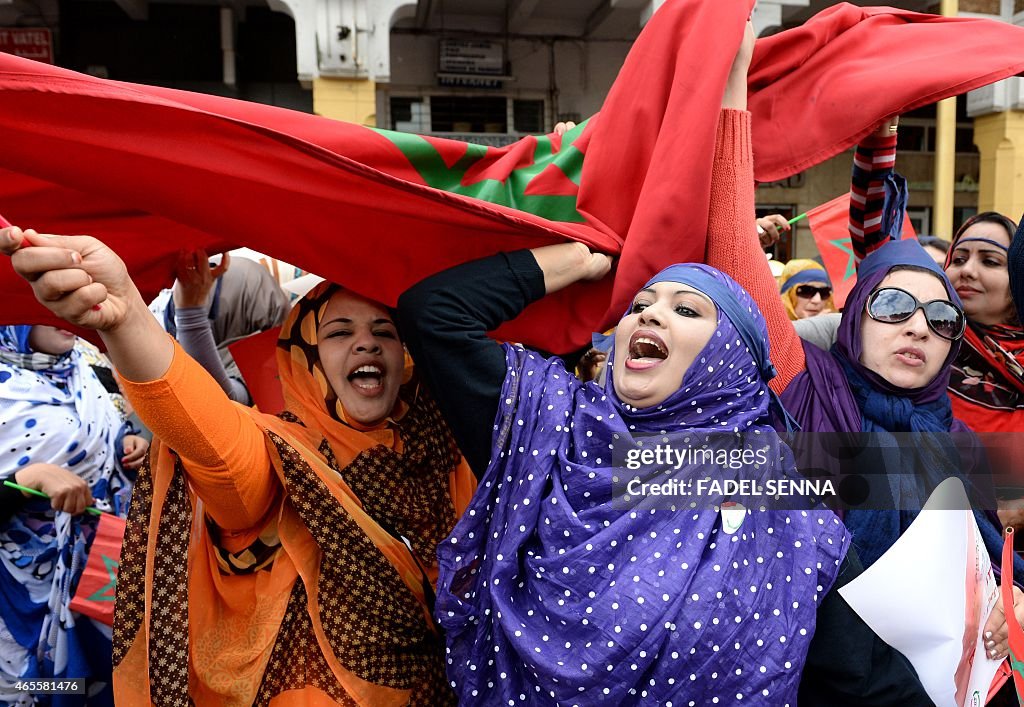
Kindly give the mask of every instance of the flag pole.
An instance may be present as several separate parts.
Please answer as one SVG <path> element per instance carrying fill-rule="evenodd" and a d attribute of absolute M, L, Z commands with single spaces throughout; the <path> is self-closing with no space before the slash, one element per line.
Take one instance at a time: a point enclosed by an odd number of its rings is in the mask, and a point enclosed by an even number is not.
<path fill-rule="evenodd" d="M 20 485 L 10 481 L 4 480 L 3 485 L 32 495 L 44 498 L 50 498 L 46 493 Z M 85 508 L 86 511 L 98 516 L 104 514 L 104 512 L 92 506 Z"/>

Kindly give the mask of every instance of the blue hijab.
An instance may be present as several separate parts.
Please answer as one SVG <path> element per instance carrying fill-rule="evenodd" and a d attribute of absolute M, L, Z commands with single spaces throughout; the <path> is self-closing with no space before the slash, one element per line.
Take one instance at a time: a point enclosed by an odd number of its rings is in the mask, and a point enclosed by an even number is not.
<path fill-rule="evenodd" d="M 639 410 L 618 400 L 610 374 L 604 386 L 578 381 L 555 358 L 547 361 L 519 347 L 506 346 L 508 370 L 499 405 L 492 458 L 470 505 L 448 539 L 440 545 L 436 616 L 446 632 L 450 681 L 463 704 L 660 704 L 694 695 L 731 704 L 740 695 L 756 703 L 794 703 L 819 603 L 833 582 L 847 547 L 847 532 L 833 513 L 825 511 L 745 511 L 739 528 L 725 529 L 721 515 L 706 498 L 673 510 L 646 497 L 627 503 L 611 494 L 612 485 L 630 473 L 613 456 L 612 447 L 683 435 L 699 446 L 715 434 L 755 440 L 768 454 L 759 472 L 774 476 L 795 471 L 792 454 L 769 425 L 771 367 L 766 324 L 749 295 L 726 275 L 704 265 L 676 265 L 651 278 L 650 284 L 672 280 L 699 289 L 717 304 L 717 327 L 682 379 L 679 389 L 659 405 Z M 695 464 L 690 473 L 722 478 L 735 471 Z M 614 345 L 607 365 L 617 365 Z"/>

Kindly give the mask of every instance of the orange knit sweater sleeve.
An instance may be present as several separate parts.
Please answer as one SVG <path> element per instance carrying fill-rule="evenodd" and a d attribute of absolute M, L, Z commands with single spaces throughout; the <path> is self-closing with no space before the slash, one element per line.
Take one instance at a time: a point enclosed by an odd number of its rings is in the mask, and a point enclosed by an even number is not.
<path fill-rule="evenodd" d="M 781 393 L 806 366 L 802 345 L 781 301 L 777 283 L 772 275 L 757 235 L 755 223 L 753 162 L 750 112 L 724 108 L 720 113 L 712 175 L 711 198 L 705 258 L 706 263 L 729 275 L 748 291 L 761 310 L 767 322 L 771 358 L 778 374 L 769 384 L 776 393 Z"/>
<path fill-rule="evenodd" d="M 122 379 L 124 392 L 143 421 L 156 436 L 180 456 L 190 484 L 206 505 L 206 513 L 224 530 L 237 531 L 251 529 L 262 525 L 278 490 L 279 483 L 272 470 L 263 432 L 249 414 L 228 398 L 214 379 L 175 342 L 172 363 L 162 378 L 142 383 Z"/>

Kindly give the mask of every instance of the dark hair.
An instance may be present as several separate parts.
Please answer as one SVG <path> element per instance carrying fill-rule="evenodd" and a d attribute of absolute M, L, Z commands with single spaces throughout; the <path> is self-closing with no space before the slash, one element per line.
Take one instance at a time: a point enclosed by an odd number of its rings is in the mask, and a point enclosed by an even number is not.
<path fill-rule="evenodd" d="M 939 237 L 931 235 L 919 235 L 917 240 L 922 247 L 933 247 L 939 249 L 944 253 L 948 252 L 951 245 L 949 241 Z"/>
<path fill-rule="evenodd" d="M 956 232 L 951 243 L 955 244 L 968 228 L 978 223 L 994 223 L 1000 225 L 1006 230 L 1009 240 L 1012 241 L 1017 230 L 1017 224 L 1007 217 L 997 212 L 991 211 L 987 211 L 972 216 L 965 220 L 961 226 Z"/>

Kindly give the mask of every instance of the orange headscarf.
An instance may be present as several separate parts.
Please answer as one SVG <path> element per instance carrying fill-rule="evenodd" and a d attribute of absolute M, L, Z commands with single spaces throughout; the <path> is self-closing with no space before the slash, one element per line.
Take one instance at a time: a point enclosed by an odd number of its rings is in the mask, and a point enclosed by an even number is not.
<path fill-rule="evenodd" d="M 342 422 L 344 414 L 324 376 L 316 351 L 318 322 L 337 287 L 324 282 L 297 304 L 282 327 L 276 354 L 288 411 L 279 418 L 251 411 L 252 418 L 265 432 L 266 446 L 283 491 L 262 526 L 241 540 L 225 541 L 203 512 L 203 503 L 187 488 L 185 471 L 173 451 L 155 440 L 148 465 L 140 473 L 123 548 L 115 623 L 115 691 L 118 702 L 133 705 L 322 705 L 353 702 L 360 705 L 444 704 L 453 700 L 444 675 L 443 642 L 432 622 L 433 585 L 437 572 L 434 550 L 464 510 L 475 488 L 475 480 L 433 403 L 412 379 L 404 384 L 391 418 L 371 429 L 359 430 Z"/>
<path fill-rule="evenodd" d="M 789 280 L 799 273 L 811 270 L 820 270 L 825 275 L 819 280 L 825 284 L 829 284 L 828 276 L 822 265 L 813 260 L 807 259 L 793 259 L 787 262 L 779 278 L 780 284 L 782 301 L 790 320 L 796 321 L 798 317 L 796 311 L 797 296 L 796 291 L 798 284 L 793 284 L 788 287 L 786 286 Z M 823 303 L 822 313 L 837 312 L 834 302 L 831 294 Z"/>

